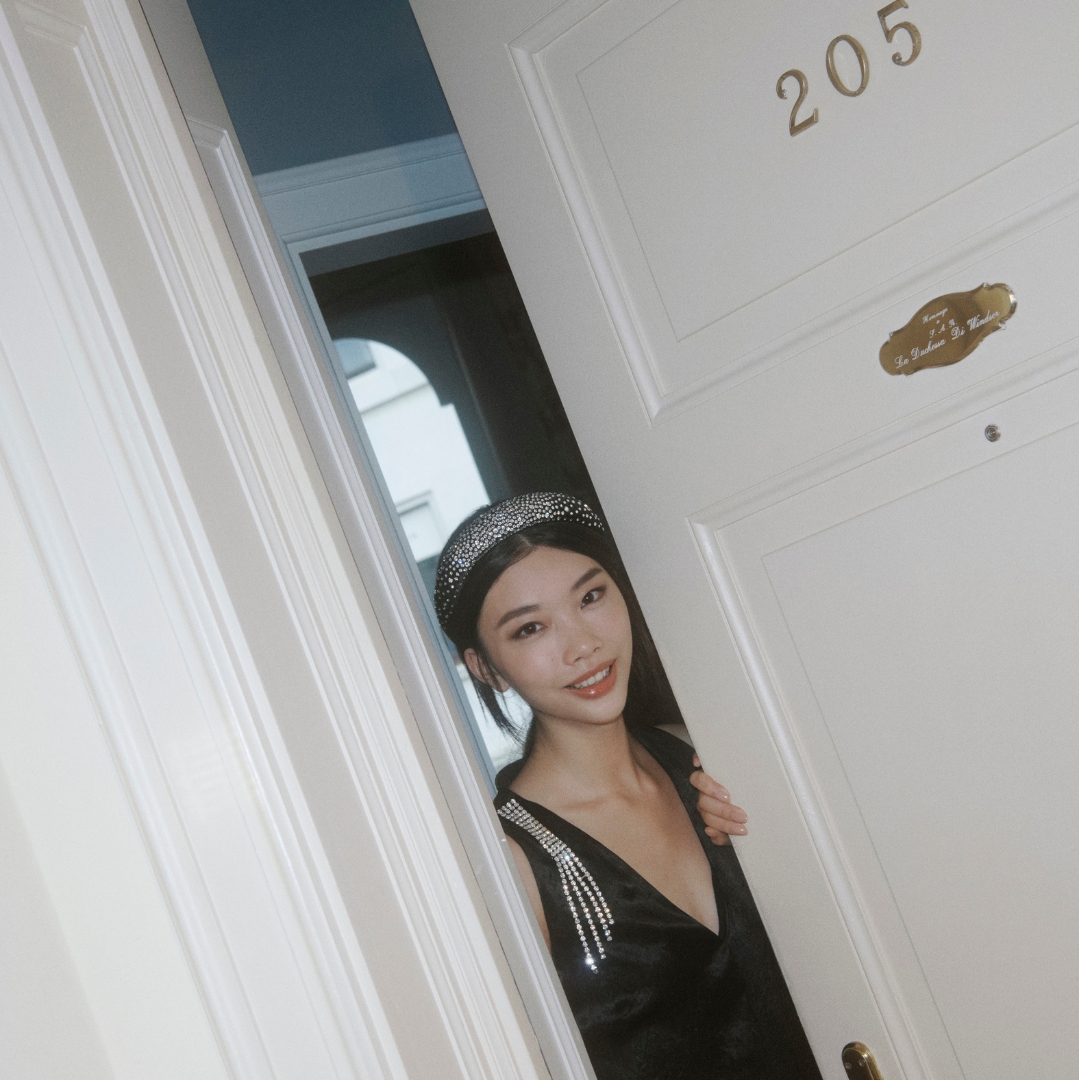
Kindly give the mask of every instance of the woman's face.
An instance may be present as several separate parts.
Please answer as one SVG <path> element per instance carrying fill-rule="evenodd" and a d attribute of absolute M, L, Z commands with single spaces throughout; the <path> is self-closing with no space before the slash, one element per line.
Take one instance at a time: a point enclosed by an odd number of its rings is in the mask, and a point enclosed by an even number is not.
<path fill-rule="evenodd" d="M 632 636 L 627 606 L 618 588 L 598 563 L 581 553 L 539 546 L 504 572 L 487 593 L 478 622 L 479 637 L 494 671 L 487 673 L 474 650 L 466 650 L 465 661 L 474 674 L 503 690 L 509 685 L 525 699 L 538 718 L 592 724 L 609 723 L 621 717 L 625 704 L 632 652 Z"/>

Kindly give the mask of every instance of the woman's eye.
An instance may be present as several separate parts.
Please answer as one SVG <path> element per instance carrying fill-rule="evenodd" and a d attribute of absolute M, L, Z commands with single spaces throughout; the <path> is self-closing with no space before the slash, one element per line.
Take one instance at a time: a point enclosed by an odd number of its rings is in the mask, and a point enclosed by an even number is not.
<path fill-rule="evenodd" d="M 604 587 L 601 586 L 593 589 L 586 593 L 582 600 L 582 606 L 594 603 L 601 599 L 605 591 Z"/>
<path fill-rule="evenodd" d="M 514 634 L 514 638 L 525 638 L 533 635 L 541 629 L 540 623 L 530 622 L 519 628 Z"/>

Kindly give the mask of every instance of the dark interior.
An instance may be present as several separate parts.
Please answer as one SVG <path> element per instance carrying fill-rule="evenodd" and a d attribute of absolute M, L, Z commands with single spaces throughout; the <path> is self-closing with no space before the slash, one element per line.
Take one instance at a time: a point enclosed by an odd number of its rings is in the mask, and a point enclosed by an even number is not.
<path fill-rule="evenodd" d="M 596 507 L 600 505 L 496 233 L 486 233 L 313 276 L 310 283 L 332 338 L 372 338 L 402 351 L 422 369 L 443 404 L 454 404 L 491 499 L 538 490 L 570 492 Z"/>

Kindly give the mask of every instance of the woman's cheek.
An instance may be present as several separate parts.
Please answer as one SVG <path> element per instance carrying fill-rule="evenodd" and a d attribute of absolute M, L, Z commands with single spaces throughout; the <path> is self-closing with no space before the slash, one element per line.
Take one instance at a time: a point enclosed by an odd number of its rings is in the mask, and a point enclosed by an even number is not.
<path fill-rule="evenodd" d="M 555 680 L 557 668 L 553 652 L 548 644 L 537 641 L 529 643 L 512 658 L 509 666 L 512 674 L 511 682 L 515 684 L 515 688 L 526 698 L 550 688 Z"/>

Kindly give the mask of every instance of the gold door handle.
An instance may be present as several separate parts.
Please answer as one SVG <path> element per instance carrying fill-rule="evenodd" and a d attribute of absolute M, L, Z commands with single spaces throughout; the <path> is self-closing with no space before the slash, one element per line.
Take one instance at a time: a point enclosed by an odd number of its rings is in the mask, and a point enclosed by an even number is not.
<path fill-rule="evenodd" d="M 870 1050 L 863 1044 L 859 1042 L 851 1042 L 845 1046 L 842 1052 L 842 1061 L 848 1076 L 852 1080 L 882 1080 L 882 1075 Z"/>

